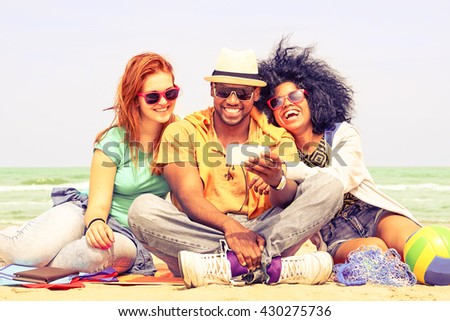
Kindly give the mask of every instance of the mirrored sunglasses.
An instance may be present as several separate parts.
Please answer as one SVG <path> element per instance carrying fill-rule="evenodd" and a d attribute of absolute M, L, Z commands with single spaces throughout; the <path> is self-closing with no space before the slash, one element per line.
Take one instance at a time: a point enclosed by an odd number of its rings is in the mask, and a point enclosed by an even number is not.
<path fill-rule="evenodd" d="M 298 103 L 302 101 L 308 93 L 303 89 L 299 89 L 289 93 L 288 95 L 282 96 L 276 96 L 272 98 L 267 101 L 268 106 L 273 110 L 275 110 L 281 107 L 285 104 L 285 99 L 287 98 L 290 102 L 294 103 Z"/>
<path fill-rule="evenodd" d="M 180 89 L 178 86 L 174 85 L 174 87 L 164 90 L 166 91 L 157 92 L 159 91 L 154 91 L 143 93 L 138 93 L 138 97 L 139 96 L 144 98 L 146 103 L 149 104 L 158 104 L 161 99 L 161 97 L 164 97 L 167 101 L 171 101 L 177 99 L 180 93 Z"/>

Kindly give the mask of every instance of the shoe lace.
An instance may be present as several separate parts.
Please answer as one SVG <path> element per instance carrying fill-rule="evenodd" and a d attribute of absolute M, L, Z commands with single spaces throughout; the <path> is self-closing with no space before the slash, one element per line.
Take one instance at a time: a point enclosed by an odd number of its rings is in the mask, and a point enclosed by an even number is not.
<path fill-rule="evenodd" d="M 204 278 L 212 281 L 217 280 L 224 281 L 230 283 L 230 278 L 229 273 L 230 269 L 228 261 L 226 258 L 225 254 L 210 254 L 212 255 L 205 254 L 203 257 L 204 264 L 206 265 L 205 273 L 203 276 Z"/>
<path fill-rule="evenodd" d="M 306 275 L 306 270 L 305 272 L 306 267 L 303 261 L 303 260 L 293 257 L 289 257 L 287 258 L 283 258 L 283 266 L 281 270 L 280 280 L 285 280 L 283 281 L 290 280 L 290 281 L 297 280 L 304 280 L 307 278 Z"/>

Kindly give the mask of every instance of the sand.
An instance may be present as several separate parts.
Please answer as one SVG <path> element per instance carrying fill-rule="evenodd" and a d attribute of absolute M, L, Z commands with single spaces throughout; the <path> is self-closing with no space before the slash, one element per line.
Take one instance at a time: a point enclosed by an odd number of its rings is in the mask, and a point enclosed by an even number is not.
<path fill-rule="evenodd" d="M 427 301 L 433 301 L 450 300 L 450 287 L 444 287 L 417 285 L 410 287 L 393 287 L 369 285 L 357 286 L 342 286 L 331 281 L 319 286 L 299 285 L 278 285 L 274 286 L 256 285 L 241 287 L 235 287 L 224 285 L 210 285 L 198 288 L 188 289 L 182 286 L 153 285 L 147 286 L 138 285 L 128 286 L 93 284 L 86 284 L 86 288 L 57 291 L 42 289 L 31 289 L 20 287 L 10 287 L 4 286 L 0 287 L 0 300 L 23 301 L 39 301 L 43 300 L 58 301 L 194 301 L 202 300 L 207 301 L 231 301 L 235 300 L 246 301 L 394 301 L 416 300 Z"/>
<path fill-rule="evenodd" d="M 258 284 L 238 287 L 227 285 L 210 285 L 198 288 L 188 289 L 183 285 L 121 285 L 85 283 L 86 287 L 66 290 L 33 289 L 22 287 L 0 286 L 0 316 L 20 316 L 21 320 L 29 319 L 51 321 L 65 319 L 70 315 L 72 320 L 124 320 L 123 312 L 140 313 L 126 316 L 133 318 L 141 317 L 141 311 L 157 311 L 159 315 L 150 315 L 151 319 L 157 320 L 176 319 L 191 320 L 194 315 L 196 320 L 206 320 L 217 319 L 215 312 L 232 311 L 234 317 L 224 317 L 219 319 L 251 320 L 297 318 L 324 318 L 323 311 L 328 312 L 327 320 L 359 321 L 364 320 L 413 320 L 440 319 L 449 309 L 446 301 L 450 301 L 450 286 L 435 286 L 419 285 L 400 287 L 374 285 L 344 286 L 330 280 L 322 285 L 288 285 L 284 284 L 271 286 Z M 316 250 L 312 244 L 307 244 L 299 252 Z M 235 312 L 242 313 L 242 309 L 249 314 L 237 318 Z M 270 315 L 266 312 L 283 314 Z M 203 314 L 179 314 L 182 313 L 199 313 Z M 311 315 L 301 315 L 305 311 Z"/>
<path fill-rule="evenodd" d="M 413 300 L 428 301 L 439 301 L 450 300 L 450 286 L 437 286 L 419 285 L 398 287 L 375 285 L 351 286 L 344 286 L 332 281 L 330 281 L 322 285 L 277 285 L 273 286 L 256 284 L 239 287 L 224 285 L 210 285 L 198 288 L 188 289 L 183 286 L 161 285 L 111 285 L 86 283 L 86 287 L 77 289 L 63 290 L 33 289 L 18 287 L 0 286 L 0 301 L 94 301 L 195 301 L 199 300 L 206 301 L 393 301 L 409 301 Z M 308 252 L 316 248 L 308 242 L 299 252 Z"/>

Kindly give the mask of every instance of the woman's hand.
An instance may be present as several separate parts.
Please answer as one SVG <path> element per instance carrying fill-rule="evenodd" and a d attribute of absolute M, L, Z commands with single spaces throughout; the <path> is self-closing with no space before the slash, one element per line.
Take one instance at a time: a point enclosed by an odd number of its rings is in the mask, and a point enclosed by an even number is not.
<path fill-rule="evenodd" d="M 97 220 L 91 224 L 86 232 L 86 239 L 89 246 L 100 249 L 105 250 L 109 249 L 113 245 L 114 241 L 114 234 L 111 228 L 105 223 L 101 220 Z"/>

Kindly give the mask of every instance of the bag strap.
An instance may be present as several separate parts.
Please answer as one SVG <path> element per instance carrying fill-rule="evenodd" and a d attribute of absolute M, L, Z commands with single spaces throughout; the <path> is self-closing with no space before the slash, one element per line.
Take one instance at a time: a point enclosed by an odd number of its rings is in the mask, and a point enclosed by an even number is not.
<path fill-rule="evenodd" d="M 335 134 L 342 122 L 338 122 L 338 123 L 333 124 L 329 129 L 325 130 L 324 134 L 325 140 L 330 147 L 332 146 L 332 142 Z"/>

